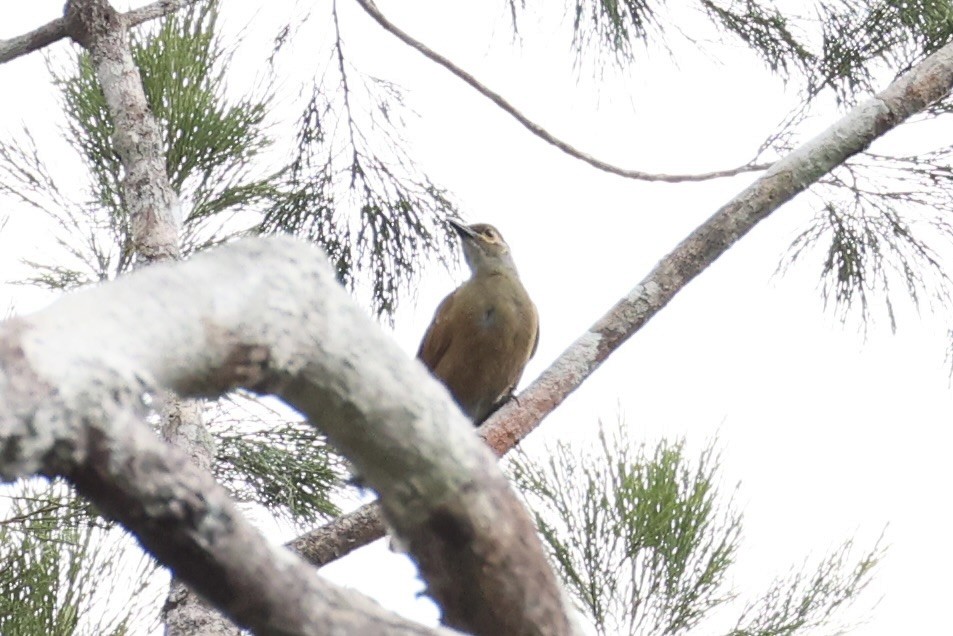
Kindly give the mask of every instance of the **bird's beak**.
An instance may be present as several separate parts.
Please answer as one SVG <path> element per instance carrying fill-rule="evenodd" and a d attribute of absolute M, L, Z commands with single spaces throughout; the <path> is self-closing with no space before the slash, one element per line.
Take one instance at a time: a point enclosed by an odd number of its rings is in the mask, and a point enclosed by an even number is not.
<path fill-rule="evenodd" d="M 456 231 L 462 239 L 470 238 L 474 238 L 475 232 L 468 226 L 455 219 L 447 219 L 447 221 Z"/>

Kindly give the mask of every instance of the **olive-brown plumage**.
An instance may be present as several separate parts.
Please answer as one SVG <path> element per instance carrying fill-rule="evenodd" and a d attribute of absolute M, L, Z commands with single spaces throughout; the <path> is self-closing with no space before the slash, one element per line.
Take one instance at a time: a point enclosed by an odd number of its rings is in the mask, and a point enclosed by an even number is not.
<path fill-rule="evenodd" d="M 451 224 L 461 237 L 465 258 L 471 270 L 471 277 L 441 302 L 419 348 L 417 356 L 447 387 L 464 412 L 478 425 L 511 395 L 520 379 L 526 364 L 535 352 L 539 336 L 537 311 L 519 278 L 508 246 L 494 227 L 486 224 L 464 225 L 451 220 Z"/>

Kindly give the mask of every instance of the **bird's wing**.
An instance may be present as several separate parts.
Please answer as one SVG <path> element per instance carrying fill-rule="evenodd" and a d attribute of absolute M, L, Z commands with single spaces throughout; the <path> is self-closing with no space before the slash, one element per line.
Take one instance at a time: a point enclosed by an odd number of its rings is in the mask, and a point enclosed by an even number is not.
<path fill-rule="evenodd" d="M 499 399 L 494 405 L 488 414 L 477 424 L 481 423 L 497 410 L 507 401 L 513 397 L 525 369 L 525 364 L 517 375 L 512 383 L 504 392 Z M 527 361 L 534 356 L 538 347 L 540 333 L 539 326 L 538 315 L 533 305 L 533 316 L 536 321 L 536 329 L 534 341 L 531 351 L 527 359 Z"/>
<path fill-rule="evenodd" d="M 536 332 L 533 346 L 528 359 L 533 358 L 537 350 L 540 336 L 540 331 L 539 327 L 538 318 L 537 319 Z"/>
<path fill-rule="evenodd" d="M 436 311 L 433 319 L 424 336 L 418 349 L 417 356 L 430 370 L 434 370 L 449 348 L 452 337 L 451 331 L 448 327 L 450 322 L 449 318 L 455 296 L 455 292 L 449 295 L 441 302 Z"/>

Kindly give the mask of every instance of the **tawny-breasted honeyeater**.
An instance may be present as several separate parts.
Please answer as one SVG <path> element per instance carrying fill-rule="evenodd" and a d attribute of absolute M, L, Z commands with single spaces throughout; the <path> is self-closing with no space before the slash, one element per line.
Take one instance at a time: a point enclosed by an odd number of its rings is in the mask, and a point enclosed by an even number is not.
<path fill-rule="evenodd" d="M 420 345 L 417 356 L 447 387 L 465 414 L 476 424 L 481 423 L 512 395 L 528 361 L 535 353 L 539 336 L 537 310 L 520 280 L 509 247 L 496 228 L 487 224 L 464 225 L 451 219 L 451 224 L 460 236 L 465 257 L 471 271 L 471 277 L 450 294 L 440 303 Z"/>

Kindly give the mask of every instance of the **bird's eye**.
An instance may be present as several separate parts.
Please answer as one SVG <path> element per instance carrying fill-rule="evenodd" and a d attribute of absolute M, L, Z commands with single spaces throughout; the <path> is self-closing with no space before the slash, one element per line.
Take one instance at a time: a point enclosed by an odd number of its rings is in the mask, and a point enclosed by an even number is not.
<path fill-rule="evenodd" d="M 487 238 L 491 240 L 496 240 L 497 236 L 496 232 L 491 228 L 487 228 L 483 231 L 483 235 Z"/>

